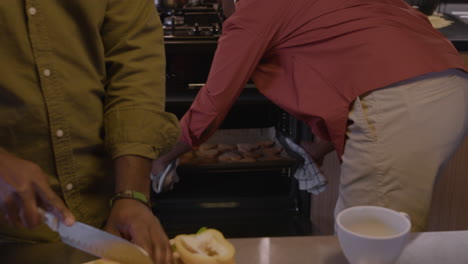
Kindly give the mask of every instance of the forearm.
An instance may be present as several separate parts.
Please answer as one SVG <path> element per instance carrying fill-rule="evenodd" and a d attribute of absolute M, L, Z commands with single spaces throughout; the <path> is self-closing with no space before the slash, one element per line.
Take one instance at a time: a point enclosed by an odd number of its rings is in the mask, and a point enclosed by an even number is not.
<path fill-rule="evenodd" d="M 319 141 L 318 144 L 318 149 L 319 153 L 323 155 L 323 156 L 335 150 L 333 143 L 328 141 Z"/>
<path fill-rule="evenodd" d="M 143 157 L 132 155 L 125 155 L 117 158 L 114 160 L 116 182 L 115 189 L 116 192 L 121 192 L 127 190 L 131 190 L 139 192 L 143 194 L 148 198 L 150 193 L 150 178 L 151 164 L 152 160 Z"/>
<path fill-rule="evenodd" d="M 253 34 L 247 27 L 226 21 L 227 24 L 223 24 L 223 34 L 219 41 L 206 84 L 198 93 L 190 108 L 180 121 L 184 141 L 193 146 L 199 146 L 211 136 L 221 124 L 245 86 L 268 47 L 270 38 L 259 38 L 258 34 Z"/>
<path fill-rule="evenodd" d="M 113 204 L 112 209 L 106 224 L 105 230 L 111 233 L 119 235 L 144 249 L 149 255 L 153 259 L 153 263 L 172 263 L 172 251 L 167 237 L 161 224 L 150 208 L 140 203 L 141 199 L 117 199 Z M 149 198 L 150 188 L 150 179 L 151 159 L 146 158 L 134 155 L 124 155 L 115 159 L 116 179 L 116 191 L 121 192 L 125 190 L 130 190 L 140 192 Z"/>

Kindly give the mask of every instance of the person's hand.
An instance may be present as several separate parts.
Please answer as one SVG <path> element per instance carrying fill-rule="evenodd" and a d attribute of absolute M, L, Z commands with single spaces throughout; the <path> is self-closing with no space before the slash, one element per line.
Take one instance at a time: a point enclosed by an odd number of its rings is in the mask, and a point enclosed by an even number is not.
<path fill-rule="evenodd" d="M 173 262 L 173 255 L 169 240 L 156 216 L 152 212 L 149 208 L 140 202 L 132 199 L 119 199 L 114 202 L 110 215 L 104 230 L 124 238 L 138 245 L 148 252 L 148 253 L 156 264 L 168 264 Z"/>
<path fill-rule="evenodd" d="M 68 225 L 72 225 L 75 220 L 72 214 L 58 195 L 50 187 L 47 176 L 38 165 L 32 162 L 18 158 L 2 149 L 0 149 L 0 208 L 7 223 L 19 228 L 23 227 L 30 228 L 38 226 L 43 221 L 38 211 L 38 206 L 53 214 L 61 221 Z"/>
<path fill-rule="evenodd" d="M 160 157 L 152 162 L 152 166 L 151 173 L 156 176 L 157 175 L 161 172 L 163 172 L 169 164 L 183 154 L 191 150 L 192 149 L 190 145 L 186 144 L 183 140 L 179 139 L 179 141 L 178 141 L 170 152 Z"/>
<path fill-rule="evenodd" d="M 152 162 L 152 166 L 151 173 L 156 176 L 157 175 L 165 170 L 168 165 L 172 162 L 172 160 L 162 157 L 158 159 L 157 159 Z"/>
<path fill-rule="evenodd" d="M 323 165 L 324 157 L 329 153 L 334 150 L 333 144 L 330 142 L 321 140 L 317 140 L 315 141 L 302 141 L 300 142 L 300 146 L 308 153 L 311 158 L 318 166 L 322 166 Z"/>

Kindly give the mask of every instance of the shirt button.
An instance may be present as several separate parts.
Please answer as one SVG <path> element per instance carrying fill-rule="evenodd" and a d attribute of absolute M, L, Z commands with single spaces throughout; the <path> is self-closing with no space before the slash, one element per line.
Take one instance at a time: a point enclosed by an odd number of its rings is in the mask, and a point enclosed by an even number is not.
<path fill-rule="evenodd" d="M 28 10 L 29 14 L 31 15 L 35 15 L 37 12 L 36 8 L 32 7 L 31 6 Z"/>
<path fill-rule="evenodd" d="M 64 131 L 60 129 L 56 131 L 56 136 L 58 137 L 62 137 L 64 135 Z"/>
<path fill-rule="evenodd" d="M 73 189 L 73 184 L 72 183 L 68 183 L 66 186 L 66 190 L 68 190 L 69 191 Z"/>
<path fill-rule="evenodd" d="M 48 69 L 44 69 L 43 74 L 44 76 L 49 77 L 51 75 L 51 71 Z"/>

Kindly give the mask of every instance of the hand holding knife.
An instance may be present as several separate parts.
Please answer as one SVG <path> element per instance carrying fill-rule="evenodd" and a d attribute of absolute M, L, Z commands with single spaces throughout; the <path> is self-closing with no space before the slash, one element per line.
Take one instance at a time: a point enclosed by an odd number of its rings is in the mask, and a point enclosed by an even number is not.
<path fill-rule="evenodd" d="M 153 263 L 147 252 L 138 246 L 124 239 L 83 223 L 76 221 L 73 225 L 68 226 L 58 220 L 54 215 L 39 208 L 39 212 L 43 217 L 45 222 L 53 231 L 58 232 L 63 242 L 68 245 L 98 257 L 118 262 L 122 264 L 151 264 Z"/>

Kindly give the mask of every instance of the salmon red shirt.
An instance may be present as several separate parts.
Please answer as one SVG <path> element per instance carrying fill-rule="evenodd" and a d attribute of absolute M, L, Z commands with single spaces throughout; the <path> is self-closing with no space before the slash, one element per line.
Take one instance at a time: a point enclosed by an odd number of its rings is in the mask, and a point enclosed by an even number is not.
<path fill-rule="evenodd" d="M 181 121 L 183 141 L 192 146 L 197 146 L 206 140 L 218 127 L 251 77 L 259 91 L 277 105 L 310 126 L 314 134 L 323 139 L 332 141 L 339 155 L 343 155 L 348 113 L 352 102 L 360 95 L 419 75 L 454 68 L 468 70 L 451 42 L 431 25 L 427 17 L 401 0 L 241 0 L 236 7 L 236 11 L 223 25 L 223 33 L 219 41 L 208 80 Z"/>

